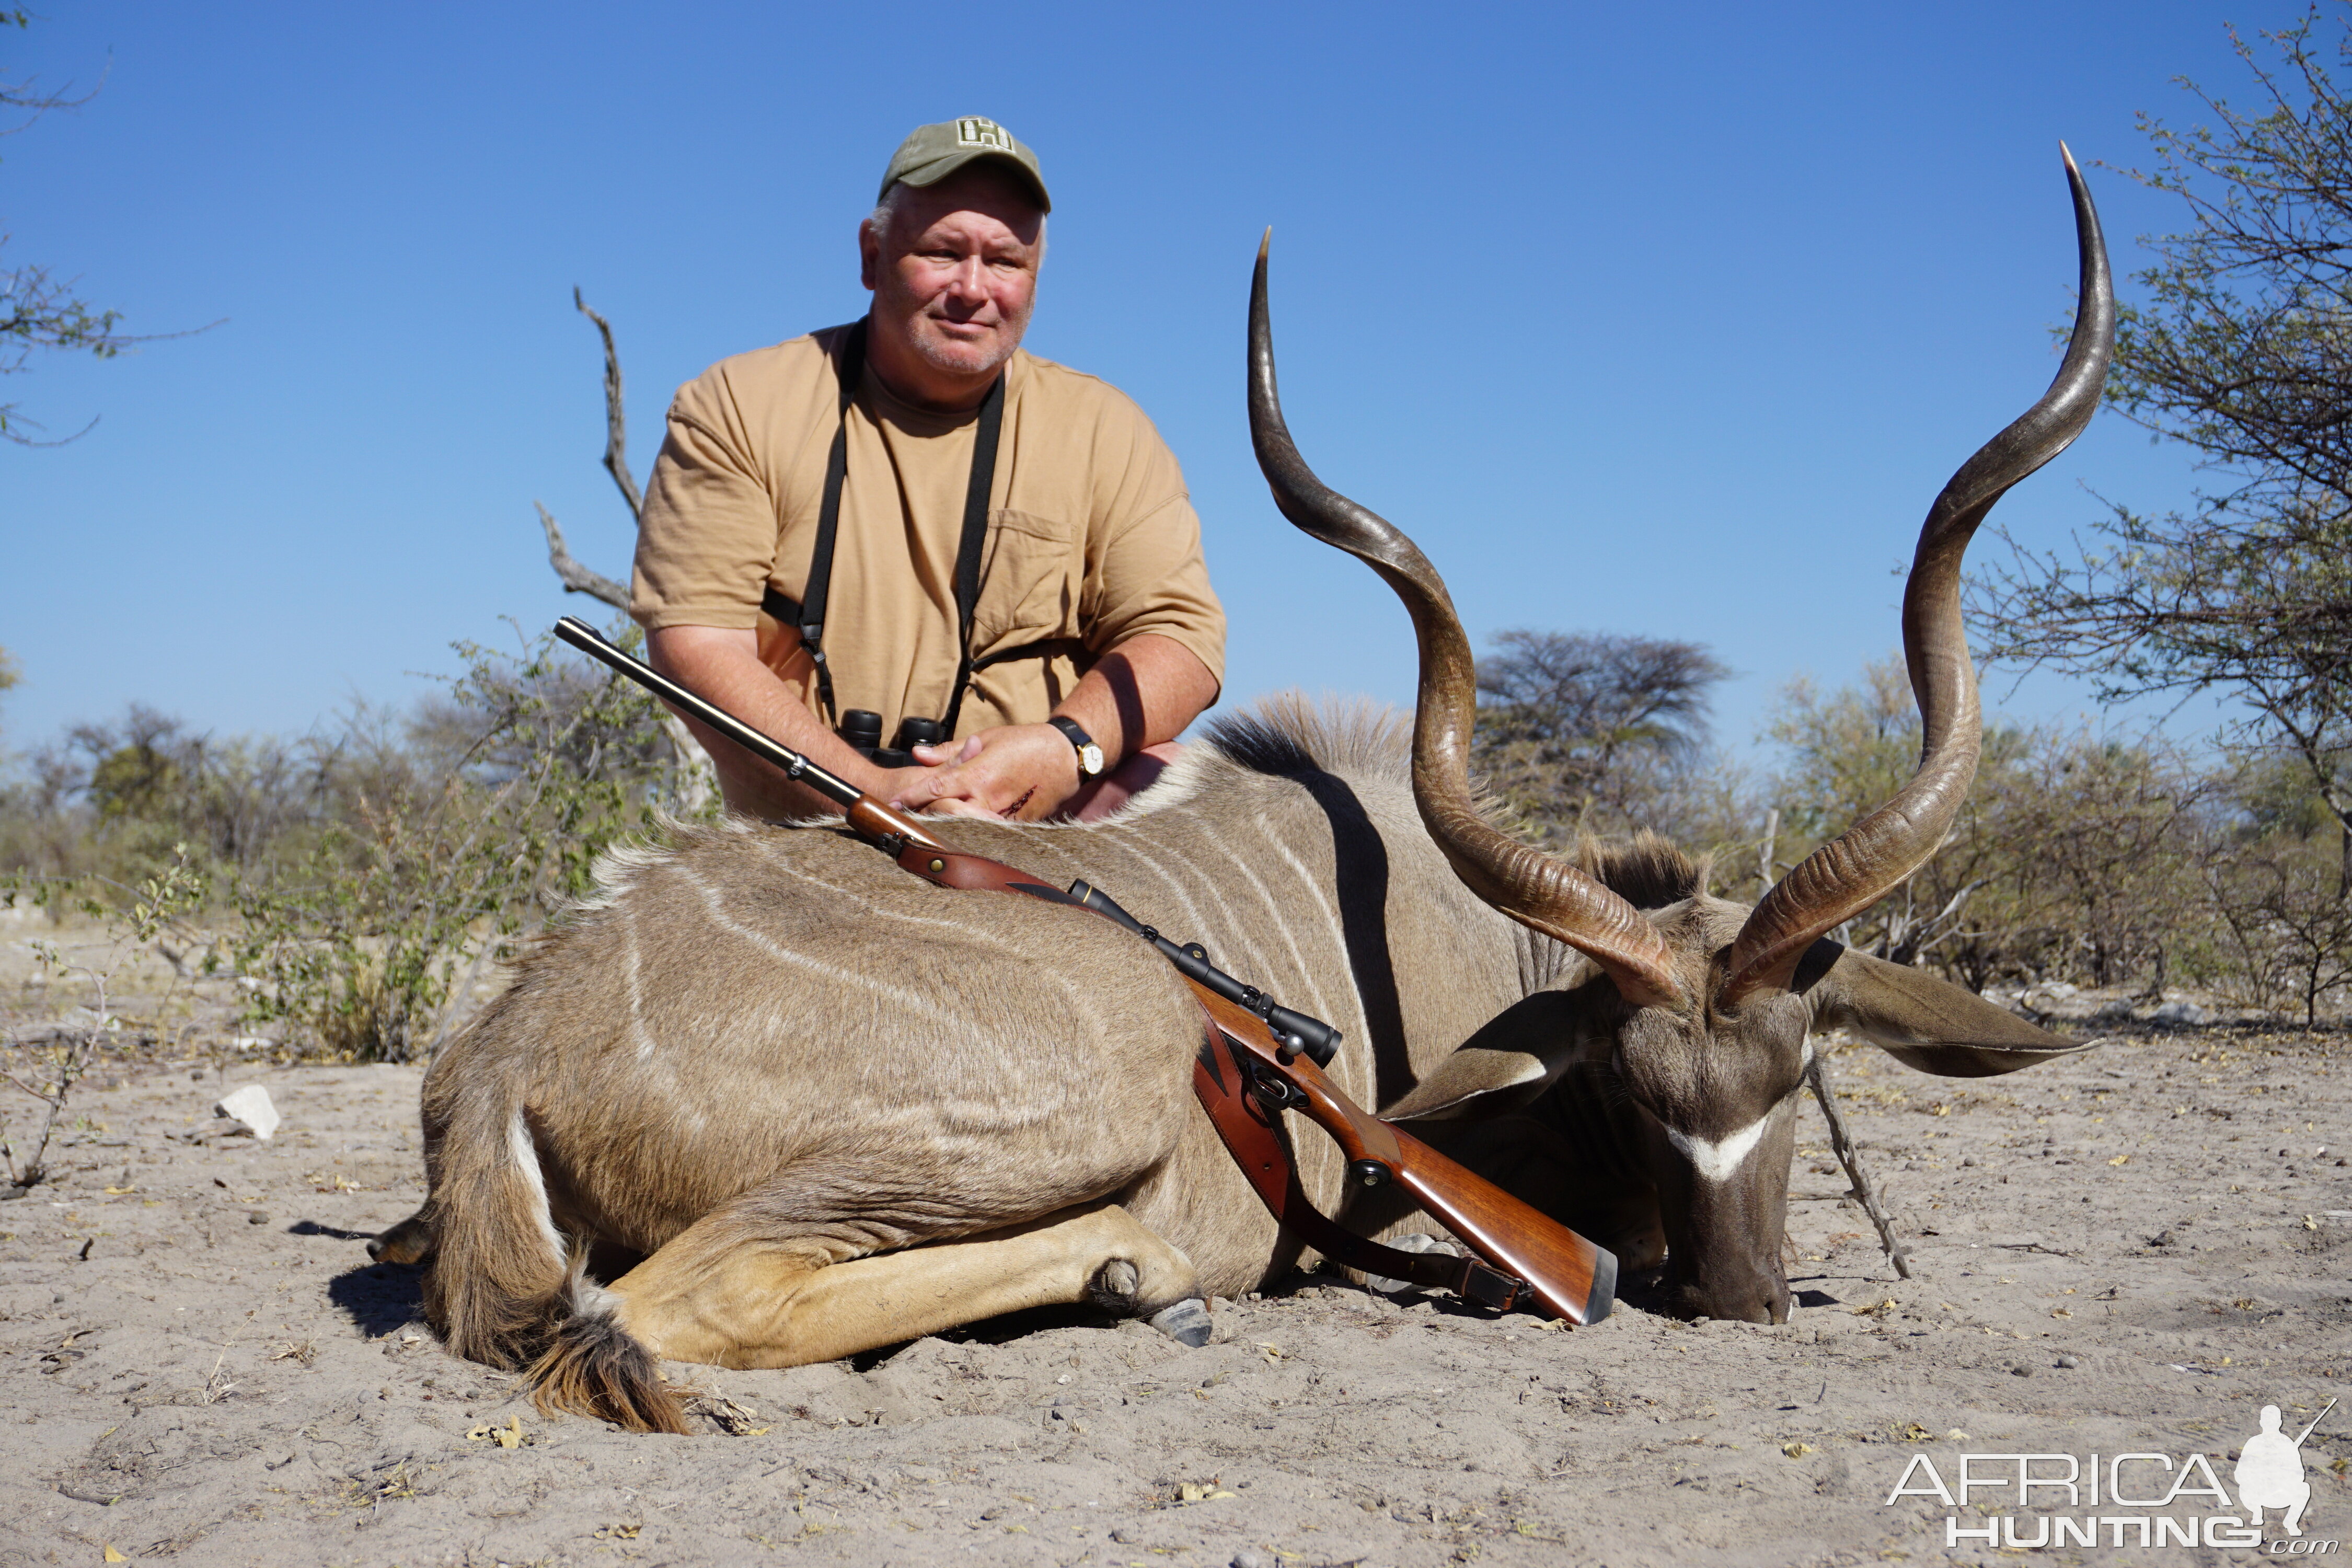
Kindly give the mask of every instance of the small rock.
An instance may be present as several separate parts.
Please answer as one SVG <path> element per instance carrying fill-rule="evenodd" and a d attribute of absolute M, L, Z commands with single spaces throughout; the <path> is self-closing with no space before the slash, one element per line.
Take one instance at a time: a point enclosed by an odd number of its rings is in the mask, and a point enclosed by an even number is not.
<path fill-rule="evenodd" d="M 1230 1568 L 1269 1568 L 1268 1559 L 1263 1554 L 1254 1550 L 1242 1550 L 1231 1559 Z"/>
<path fill-rule="evenodd" d="M 247 1222 L 250 1225 L 265 1225 L 269 1223 L 269 1216 L 267 1213 L 257 1210 L 249 1212 Z"/>
<path fill-rule="evenodd" d="M 1006 1510 L 1001 1506 L 992 1506 L 982 1511 L 979 1517 L 983 1521 L 994 1521 L 1002 1518 Z"/>
<path fill-rule="evenodd" d="M 2012 1366 L 2011 1370 L 2013 1375 L 2022 1378 L 2029 1378 L 2034 1375 L 2036 1370 L 2032 1366 L 2022 1362 Z"/>
<path fill-rule="evenodd" d="M 2161 1024 L 2179 1026 L 2201 1026 L 2212 1022 L 2214 1015 L 2208 1009 L 2186 1001 L 2173 1001 L 2158 1007 L 2151 1016 L 2152 1021 Z"/>
<path fill-rule="evenodd" d="M 2056 1358 L 2055 1367 L 2070 1370 L 2079 1368 L 2082 1363 L 2076 1356 L 2070 1354 L 2063 1354 Z"/>
<path fill-rule="evenodd" d="M 235 1119 L 249 1128 L 257 1140 L 266 1141 L 271 1138 L 281 1121 L 266 1088 L 254 1083 L 226 1095 L 215 1107 L 215 1117 Z"/>
<path fill-rule="evenodd" d="M 1137 1544 L 1143 1539 L 1139 1531 L 1127 1528 L 1120 1528 L 1110 1531 L 1109 1539 L 1115 1542 L 1125 1544 Z"/>

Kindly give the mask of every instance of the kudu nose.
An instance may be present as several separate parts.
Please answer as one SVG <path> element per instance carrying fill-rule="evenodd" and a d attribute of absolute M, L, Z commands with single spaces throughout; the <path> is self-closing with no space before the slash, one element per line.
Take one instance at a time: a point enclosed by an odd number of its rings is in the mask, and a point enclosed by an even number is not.
<path fill-rule="evenodd" d="M 1692 1316 L 1762 1324 L 1780 1324 L 1788 1321 L 1790 1300 L 1789 1288 L 1778 1271 L 1742 1270 L 1734 1278 L 1685 1282 L 1677 1292 L 1683 1310 Z"/>

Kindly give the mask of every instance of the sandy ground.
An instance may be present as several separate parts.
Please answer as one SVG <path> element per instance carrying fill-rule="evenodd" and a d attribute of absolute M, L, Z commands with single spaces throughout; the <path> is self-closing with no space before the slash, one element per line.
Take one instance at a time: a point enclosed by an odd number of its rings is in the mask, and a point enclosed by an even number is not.
<path fill-rule="evenodd" d="M 421 1198 L 414 1068 L 194 1066 L 112 1065 L 84 1089 L 56 1184 L 0 1204 L 0 1563 L 90 1563 L 157 1555 L 229 1563 L 1281 1564 L 2013 1562 L 1995 1546 L 1945 1546 L 1946 1508 L 1930 1497 L 1884 1500 L 1919 1454 L 1955 1479 L 1961 1452 L 2207 1454 L 2222 1478 L 2265 1401 L 2285 1407 L 2291 1432 L 2352 1387 L 2352 1200 L 2345 1039 L 2208 1031 L 2147 1034 L 2048 1068 L 1974 1084 L 1927 1079 L 1853 1047 L 1832 1058 L 1855 1129 L 1916 1251 L 1916 1279 L 1898 1282 L 1841 1192 L 1817 1120 L 1801 1131 L 1790 1225 L 1800 1307 L 1784 1328 L 1675 1321 L 1631 1302 L 1583 1332 L 1300 1277 L 1264 1299 L 1217 1304 L 1215 1342 L 1186 1352 L 1137 1324 L 1030 1321 L 790 1373 L 668 1372 L 698 1389 L 699 1436 L 642 1436 L 537 1414 L 507 1377 L 446 1357 L 418 1320 L 415 1272 L 368 1264 L 362 1241 Z M 2340 1405 L 2305 1446 L 2311 1540 L 2352 1537 L 2352 1409 Z M 223 1090 L 265 1084 L 286 1123 L 264 1143 L 210 1116 Z M 2222 1562 L 2218 1547 L 2055 1552 L 2059 1561 Z"/>

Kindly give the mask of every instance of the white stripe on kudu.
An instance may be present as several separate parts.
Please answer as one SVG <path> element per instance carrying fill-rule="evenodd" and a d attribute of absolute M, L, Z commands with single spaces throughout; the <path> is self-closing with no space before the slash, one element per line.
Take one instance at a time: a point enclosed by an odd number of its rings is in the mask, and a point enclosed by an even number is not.
<path fill-rule="evenodd" d="M 960 1036 L 976 1036 L 981 1032 L 971 1019 L 910 990 L 873 976 L 791 951 L 763 932 L 732 919 L 723 908 L 719 892 L 699 878 L 681 870 L 681 878 L 701 896 L 711 920 L 722 930 L 752 945 L 783 964 L 810 972 L 844 987 L 861 988 L 898 1005 L 908 1012 L 944 1025 Z"/>
<path fill-rule="evenodd" d="M 507 1132 L 509 1157 L 528 1189 L 532 1223 L 555 1263 L 560 1267 L 566 1261 L 566 1249 L 553 1224 L 542 1172 L 523 1110 L 519 1107 L 510 1117 Z"/>
<path fill-rule="evenodd" d="M 1220 838 L 1211 841 L 1249 884 L 1266 906 L 1271 921 L 1288 949 L 1299 981 L 1308 986 L 1313 1016 L 1327 1018 L 1328 1005 L 1317 981 L 1314 967 L 1308 963 L 1291 930 L 1289 915 L 1245 859 Z"/>

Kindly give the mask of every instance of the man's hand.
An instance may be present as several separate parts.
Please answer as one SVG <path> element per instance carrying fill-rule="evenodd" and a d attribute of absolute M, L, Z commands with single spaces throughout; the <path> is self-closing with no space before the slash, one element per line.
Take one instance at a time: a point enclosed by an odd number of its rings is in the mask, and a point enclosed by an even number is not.
<path fill-rule="evenodd" d="M 891 797 L 891 804 L 908 810 L 1030 821 L 1049 817 L 1076 793 L 1082 783 L 1074 747 L 1065 733 L 1048 724 L 997 727 L 972 734 L 959 745 L 919 746 L 914 754 L 927 766 Z"/>
<path fill-rule="evenodd" d="M 885 799 L 922 781 L 929 769 L 880 770 L 840 740 L 761 658 L 755 631 L 684 626 L 658 629 L 648 636 L 650 663 L 660 671 L 866 793 Z M 838 806 L 692 720 L 686 721 L 713 761 L 730 808 L 772 820 L 835 816 Z"/>

